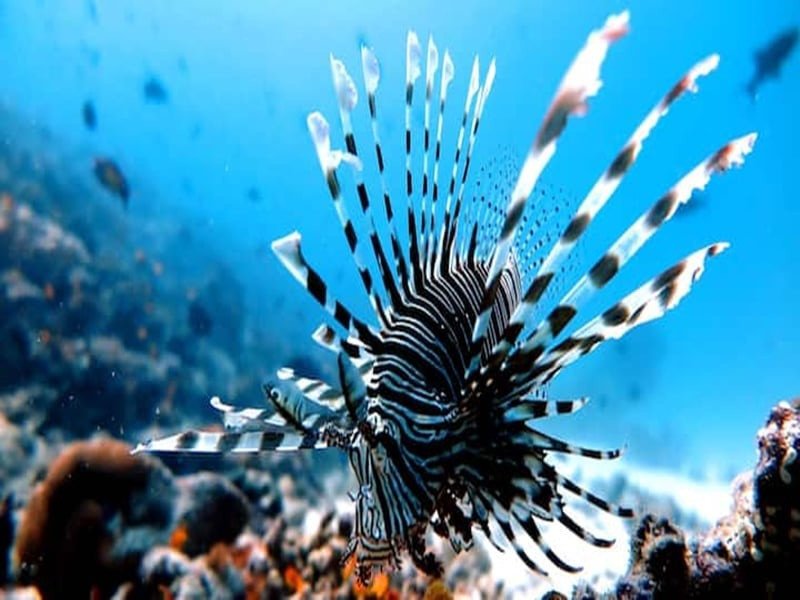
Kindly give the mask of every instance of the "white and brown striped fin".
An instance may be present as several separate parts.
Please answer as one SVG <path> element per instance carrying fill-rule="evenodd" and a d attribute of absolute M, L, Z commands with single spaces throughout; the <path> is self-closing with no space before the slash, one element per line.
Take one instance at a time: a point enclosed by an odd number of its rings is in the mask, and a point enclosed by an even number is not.
<path fill-rule="evenodd" d="M 423 280 L 423 271 L 421 263 L 415 212 L 413 201 L 412 146 L 412 116 L 413 94 L 415 82 L 421 75 L 422 50 L 417 35 L 414 31 L 409 31 L 407 36 L 406 59 L 405 150 L 406 182 L 407 213 L 408 236 L 410 244 L 410 265 L 414 285 L 417 290 L 421 288 Z"/>
<path fill-rule="evenodd" d="M 290 273 L 309 293 L 317 302 L 333 319 L 338 324 L 351 335 L 355 337 L 369 349 L 374 348 L 380 334 L 370 326 L 354 316 L 352 312 L 330 294 L 327 285 L 318 273 L 307 262 L 301 253 L 301 235 L 296 231 L 273 242 L 272 249 L 281 262 Z"/>
<path fill-rule="evenodd" d="M 725 243 L 715 243 L 692 253 L 682 260 L 642 285 L 613 306 L 578 329 L 570 336 L 543 355 L 539 361 L 540 366 L 536 381 L 550 380 L 556 373 L 582 356 L 592 351 L 603 342 L 609 339 L 619 339 L 635 327 L 649 321 L 659 318 L 678 304 L 704 272 L 706 258 L 717 256 L 729 246 Z"/>
<path fill-rule="evenodd" d="M 401 247 L 395 222 L 390 192 L 386 182 L 384 157 L 379 130 L 377 116 L 377 91 L 380 80 L 380 66 L 376 56 L 371 49 L 363 45 L 361 49 L 362 59 L 362 69 L 364 84 L 367 94 L 369 112 L 377 162 L 383 197 L 384 214 L 387 220 L 393 256 L 395 261 L 395 269 L 405 295 L 410 294 L 409 271 L 404 252 Z"/>
<path fill-rule="evenodd" d="M 559 439 L 547 435 L 535 429 L 526 423 L 521 426 L 524 427 L 519 436 L 518 444 L 533 449 L 580 456 L 597 460 L 613 460 L 619 458 L 623 453 L 623 449 L 603 450 L 593 449 L 566 443 Z"/>
<path fill-rule="evenodd" d="M 321 425 L 332 422 L 339 417 L 339 413 L 326 404 L 316 401 L 305 395 L 297 384 L 292 379 L 279 379 L 279 381 L 264 383 L 263 388 L 265 396 L 278 416 L 282 418 L 291 426 L 302 432 L 306 432 L 320 429 Z"/>
<path fill-rule="evenodd" d="M 544 400 L 534 397 L 527 396 L 514 400 L 509 408 L 499 407 L 503 412 L 503 421 L 508 423 L 518 421 L 523 421 L 542 418 L 555 415 L 563 415 L 575 413 L 585 406 L 589 402 L 589 397 L 584 397 L 573 400 Z"/>
<path fill-rule="evenodd" d="M 578 537 L 582 539 L 591 545 L 600 548 L 610 548 L 616 540 L 597 537 L 575 521 L 563 511 L 563 506 L 558 505 L 552 508 L 556 514 L 557 520 L 566 528 Z"/>
<path fill-rule="evenodd" d="M 479 524 L 485 536 L 499 552 L 504 553 L 506 549 L 503 543 L 503 538 L 499 536 L 492 529 L 490 525 L 493 520 L 493 511 L 492 506 L 495 500 L 491 500 L 485 497 L 482 491 L 474 489 L 470 491 L 470 497 L 473 508 L 472 520 Z M 546 573 L 537 567 L 536 572 L 546 576 Z"/>
<path fill-rule="evenodd" d="M 439 52 L 432 36 L 429 36 L 427 50 L 425 82 L 424 126 L 423 143 L 422 186 L 419 229 L 419 241 L 421 260 L 424 266 L 427 250 L 427 199 L 430 187 L 429 174 L 430 150 L 431 108 L 431 103 L 435 81 L 435 77 L 439 66 Z"/>
<path fill-rule="evenodd" d="M 392 306 L 396 307 L 403 303 L 396 285 L 391 268 L 377 232 L 373 216 L 369 194 L 360 169 L 356 168 L 352 170 L 360 206 L 367 224 L 367 234 L 379 271 L 384 288 L 390 300 Z M 357 105 L 358 97 L 355 84 L 341 61 L 331 55 L 330 60 L 333 81 L 337 96 L 341 125 L 344 135 L 346 151 L 349 155 L 358 158 L 357 144 L 353 129 L 350 115 L 353 109 Z"/>
<path fill-rule="evenodd" d="M 325 406 L 334 411 L 338 412 L 346 408 L 344 397 L 341 390 L 334 388 L 320 380 L 299 375 L 291 368 L 281 368 L 276 373 L 279 380 L 293 382 L 304 396 L 312 401 Z M 374 364 L 374 360 L 367 360 L 359 363 L 353 362 L 362 378 L 369 379 Z"/>
<path fill-rule="evenodd" d="M 307 118 L 307 124 L 310 135 L 314 144 L 321 170 L 326 180 L 331 198 L 336 212 L 344 232 L 348 247 L 355 263 L 361 280 L 376 315 L 383 324 L 387 322 L 382 303 L 374 288 L 374 280 L 360 253 L 358 236 L 349 215 L 342 196 L 341 188 L 337 174 L 337 169 L 341 163 L 345 162 L 355 169 L 362 170 L 362 164 L 359 158 L 351 153 L 331 149 L 330 127 L 327 121 L 320 112 L 313 112 Z M 348 100 L 340 97 L 341 103 Z"/>
<path fill-rule="evenodd" d="M 240 408 L 224 403 L 219 397 L 215 396 L 210 399 L 211 406 L 222 414 L 223 424 L 226 430 L 239 432 L 250 431 L 277 430 L 284 428 L 291 427 L 287 421 L 272 408 Z"/>
<path fill-rule="evenodd" d="M 543 538 L 541 532 L 536 524 L 534 517 L 529 514 L 519 514 L 515 511 L 513 514 L 516 521 L 522 528 L 525 532 L 536 544 L 548 559 L 552 563 L 562 570 L 569 573 L 577 573 L 582 571 L 582 567 L 577 567 L 566 562 L 557 555 Z"/>
<path fill-rule="evenodd" d="M 472 110 L 472 104 L 480 89 L 479 68 L 479 60 L 477 55 L 473 62 L 467 94 L 455 147 L 455 151 L 444 209 L 443 222 L 437 235 L 438 239 L 431 269 L 434 272 L 440 272 L 446 269 L 448 265 L 443 259 L 445 236 L 451 225 L 451 214 L 457 176 L 463 148 L 463 144 L 466 134 L 469 115 Z"/>
<path fill-rule="evenodd" d="M 462 206 L 464 193 L 469 172 L 478 131 L 484 107 L 492 88 L 496 74 L 496 61 L 492 57 L 483 82 L 477 94 L 475 108 L 471 125 L 464 165 L 461 174 L 458 193 L 455 200 L 452 218 L 444 234 L 444 253 L 442 260 L 448 262 L 448 269 L 454 269 L 452 259 L 457 256 L 453 249 L 457 235 L 457 228 Z"/>
<path fill-rule="evenodd" d="M 367 392 L 363 377 L 361 373 L 356 367 L 345 353 L 339 353 L 337 361 L 339 377 L 346 408 L 349 415 L 354 422 L 361 422 L 364 418 L 366 414 L 366 400 Z"/>
<path fill-rule="evenodd" d="M 216 454 L 256 453 L 270 451 L 295 451 L 299 449 L 319 449 L 329 447 L 316 432 L 303 433 L 278 431 L 216 432 L 189 430 L 178 434 L 141 443 L 133 450 L 132 454 L 143 452 L 168 453 L 193 453 Z"/>
<path fill-rule="evenodd" d="M 430 277 L 435 253 L 435 247 L 436 239 L 435 235 L 437 206 L 440 194 L 439 185 L 439 175 L 441 160 L 441 154 L 444 118 L 444 112 L 446 104 L 448 88 L 454 77 L 454 64 L 448 50 L 446 49 L 442 63 L 442 73 L 440 81 L 439 106 L 437 125 L 436 141 L 434 153 L 433 180 L 429 232 L 425 246 L 426 250 L 425 257 L 426 269 Z"/>
<path fill-rule="evenodd" d="M 519 354 L 523 360 L 529 361 L 535 360 L 576 315 L 580 306 L 597 291 L 601 289 L 617 274 L 619 270 L 663 224 L 670 220 L 679 207 L 689 201 L 694 191 L 704 189 L 713 174 L 725 171 L 732 167 L 742 164 L 746 155 L 751 151 L 756 138 L 754 133 L 729 142 L 694 168 L 636 220 L 593 266 L 572 288 L 526 340 L 519 350 L 511 354 Z"/>
<path fill-rule="evenodd" d="M 601 85 L 600 68 L 611 44 L 628 31 L 628 12 L 609 17 L 602 28 L 592 32 L 565 75 L 524 161 L 507 207 L 505 219 L 492 254 L 489 271 L 478 316 L 473 327 L 472 346 L 465 378 L 469 384 L 477 373 L 493 306 L 500 282 L 526 203 L 541 173 L 555 152 L 557 139 L 565 129 L 569 116 L 586 112 L 588 99 L 596 94 Z"/>
<path fill-rule="evenodd" d="M 560 474 L 550 467 L 550 475 L 558 486 L 574 495 L 579 497 L 596 507 L 610 514 L 625 518 L 632 518 L 634 514 L 633 510 L 605 500 L 583 488 L 578 485 L 570 479 Z"/>
<path fill-rule="evenodd" d="M 533 560 L 522 546 L 518 542 L 512 526 L 510 513 L 503 507 L 501 503 L 496 500 L 492 504 L 492 516 L 500 527 L 503 534 L 516 553 L 531 571 L 538 573 L 543 577 L 547 577 L 548 573 Z M 499 539 L 497 543 L 503 543 Z"/>
<path fill-rule="evenodd" d="M 331 326 L 324 323 L 316 328 L 311 336 L 314 341 L 322 347 L 336 353 L 343 351 L 355 361 L 372 359 L 373 356 L 359 339 L 355 337 L 342 338 Z"/>
<path fill-rule="evenodd" d="M 284 411 L 277 411 L 274 406 L 269 408 L 259 408 L 251 407 L 239 408 L 223 403 L 217 396 L 211 399 L 211 406 L 222 413 L 223 425 L 227 431 L 241 432 L 256 431 L 263 431 L 304 432 L 320 428 L 324 424 L 338 420 L 338 416 L 335 405 L 324 402 L 317 402 L 309 397 L 301 398 L 304 405 L 301 414 L 302 422 L 296 422 L 293 416 L 287 418 Z M 342 401 L 339 411 L 344 406 Z"/>
<path fill-rule="evenodd" d="M 541 265 L 523 296 L 523 300 L 513 314 L 502 337 L 493 350 L 487 365 L 497 365 L 505 358 L 525 326 L 535 306 L 550 285 L 563 262 L 569 255 L 592 221 L 614 193 L 638 156 L 646 139 L 674 102 L 687 91 L 697 92 L 696 82 L 699 77 L 707 75 L 715 69 L 719 61 L 718 55 L 712 55 L 693 66 L 648 113 L 618 153 L 610 165 L 595 183 L 576 211 L 572 219 Z"/>
<path fill-rule="evenodd" d="M 333 388 L 326 383 L 320 380 L 298 374 L 295 370 L 284 366 L 276 371 L 276 375 L 279 380 L 292 382 L 305 397 L 317 402 L 324 404 L 335 410 L 330 404 L 333 399 L 341 398 L 341 392 Z"/>

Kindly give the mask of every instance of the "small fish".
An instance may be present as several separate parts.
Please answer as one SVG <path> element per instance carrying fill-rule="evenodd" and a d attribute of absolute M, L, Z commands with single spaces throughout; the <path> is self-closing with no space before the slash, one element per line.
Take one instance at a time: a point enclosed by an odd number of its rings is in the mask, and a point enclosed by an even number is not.
<path fill-rule="evenodd" d="M 198 300 L 194 300 L 189 304 L 187 321 L 190 328 L 194 335 L 201 337 L 209 336 L 213 328 L 213 319 L 208 311 Z"/>
<path fill-rule="evenodd" d="M 119 197 L 122 201 L 124 207 L 127 208 L 130 194 L 130 189 L 126 178 L 117 163 L 110 158 L 99 157 L 94 159 L 94 173 L 97 179 L 105 188 Z"/>
<path fill-rule="evenodd" d="M 93 23 L 98 23 L 98 13 L 96 4 L 94 0 L 86 0 L 86 7 L 87 13 L 89 17 Z"/>
<path fill-rule="evenodd" d="M 768 79 L 779 79 L 782 67 L 793 52 L 797 44 L 800 31 L 797 27 L 793 27 L 778 35 L 765 45 L 754 53 L 755 71 L 750 81 L 746 84 L 745 89 L 752 100 L 756 100 L 760 88 Z"/>
<path fill-rule="evenodd" d="M 87 100 L 83 103 L 82 110 L 82 114 L 83 122 L 86 128 L 91 131 L 95 130 L 97 125 L 97 117 L 95 108 L 93 103 L 91 100 Z"/>
<path fill-rule="evenodd" d="M 191 430 L 141 444 L 134 451 L 232 453 L 338 448 L 347 455 L 356 478 L 354 527 L 342 561 L 354 560 L 356 576 L 364 584 L 375 572 L 398 567 L 404 554 L 424 573 L 441 578 L 443 565 L 425 546 L 428 532 L 438 534 L 457 553 L 474 545 L 473 531 L 482 531 L 497 548 L 511 548 L 530 570 L 546 576 L 545 563 L 570 574 L 580 571 L 552 549 L 546 528 L 561 527 L 589 545 L 605 548 L 613 544 L 573 520 L 576 499 L 617 517 L 633 517 L 633 511 L 600 498 L 559 471 L 551 455 L 568 454 L 599 460 L 619 458 L 621 450 L 584 448 L 542 433 L 536 419 L 577 412 L 588 400 L 548 397 L 548 382 L 585 355 L 675 307 L 701 275 L 707 261 L 728 247 L 721 241 L 696 250 L 581 325 L 567 330 L 583 308 L 713 175 L 741 164 L 755 142 L 755 133 L 732 140 L 710 154 L 657 198 L 562 296 L 557 289 L 571 253 L 636 160 L 653 127 L 719 63 L 715 54 L 696 64 L 650 109 L 555 238 L 537 224 L 538 205 L 548 197 L 533 192 L 572 116 L 584 114 L 601 86 L 600 69 L 610 47 L 628 32 L 628 13 L 623 11 L 592 32 L 564 76 L 515 175 L 515 186 L 493 198 L 465 193 L 479 129 L 497 70 L 493 59 L 482 76 L 477 57 L 470 72 L 463 110 L 450 128 L 454 145 L 442 151 L 444 115 L 455 67 L 448 51 L 441 54 L 431 37 L 425 53 L 415 32 L 409 32 L 406 45 L 404 168 L 387 174 L 377 120 L 380 67 L 372 48 L 362 47 L 363 86 L 358 86 L 340 59 L 329 58 L 342 135 L 335 141 L 328 121 L 319 111 L 309 114 L 307 124 L 327 190 L 372 310 L 367 320 L 359 317 L 339 300 L 306 257 L 298 231 L 272 242 L 278 260 L 320 306 L 327 318 L 311 338 L 335 355 L 338 377 L 326 382 L 284 367 L 276 373 L 281 385 L 265 385 L 267 408 L 237 409 L 213 399 L 227 429 L 223 432 Z M 362 146 L 356 139 L 354 118 L 369 119 L 373 136 Z M 372 210 L 374 197 L 386 229 L 379 234 Z M 339 172 L 351 179 L 358 196 L 347 196 Z M 414 125 L 415 98 L 425 117 L 420 126 Z M 365 93 L 367 110 L 355 113 L 360 93 Z M 389 182 L 402 180 L 399 203 Z M 527 128 L 528 117 L 514 120 L 513 129 Z M 539 246 L 544 248 L 541 261 L 528 259 Z M 541 558 L 533 558 L 525 544 L 538 546 Z M 349 207 L 360 209 L 361 217 L 351 221 Z M 414 92 L 424 71 L 421 99 Z M 364 177 L 367 159 L 374 170 Z"/>
<path fill-rule="evenodd" d="M 168 93 L 162 82 L 155 76 L 151 76 L 146 81 L 143 87 L 143 93 L 146 100 L 151 103 L 158 104 L 165 104 L 168 100 Z"/>
<path fill-rule="evenodd" d="M 253 203 L 257 203 L 261 201 L 262 197 L 259 189 L 252 185 L 247 191 L 247 199 Z"/>
<path fill-rule="evenodd" d="M 102 57 L 100 50 L 91 46 L 85 42 L 81 42 L 80 49 L 82 54 L 87 60 L 91 66 L 95 68 L 99 66 L 101 61 Z"/>

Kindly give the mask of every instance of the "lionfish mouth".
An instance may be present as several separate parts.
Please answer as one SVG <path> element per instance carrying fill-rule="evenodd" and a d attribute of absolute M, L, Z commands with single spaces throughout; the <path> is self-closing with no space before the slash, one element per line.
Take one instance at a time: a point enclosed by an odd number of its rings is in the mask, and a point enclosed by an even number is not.
<path fill-rule="evenodd" d="M 589 544 L 605 548 L 614 542 L 595 536 L 570 516 L 568 498 L 577 497 L 607 513 L 630 518 L 632 510 L 605 501 L 558 472 L 546 459 L 551 452 L 599 459 L 614 459 L 621 453 L 577 447 L 545 434 L 532 426 L 539 417 L 576 412 L 587 399 L 562 400 L 546 398 L 546 384 L 566 367 L 610 339 L 618 339 L 638 325 L 657 318 L 679 303 L 702 273 L 706 260 L 728 247 L 720 241 L 693 252 L 563 337 L 584 304 L 611 281 L 631 257 L 715 174 L 741 163 L 755 142 L 755 133 L 733 140 L 696 165 L 643 213 L 560 299 L 550 298 L 566 260 L 637 158 L 646 138 L 672 105 L 718 65 L 716 54 L 694 65 L 649 112 L 587 194 L 556 240 L 550 247 L 532 193 L 572 115 L 584 113 L 601 86 L 600 70 L 610 46 L 628 32 L 628 13 L 620 13 L 591 34 L 566 73 L 524 159 L 509 194 L 488 200 L 464 195 L 477 135 L 495 78 L 494 59 L 481 79 L 478 59 L 473 63 L 449 176 L 440 176 L 445 109 L 455 72 L 449 52 L 440 53 L 430 37 L 425 56 L 416 33 L 408 33 L 406 56 L 404 208 L 394 202 L 377 123 L 379 64 L 371 49 L 362 47 L 362 67 L 383 215 L 377 226 L 372 203 L 351 119 L 358 100 L 358 87 L 340 60 L 330 59 L 345 147 L 334 148 L 328 122 L 319 111 L 308 116 L 308 127 L 334 207 L 375 317 L 368 322 L 357 317 L 331 293 L 320 274 L 305 260 L 297 232 L 272 243 L 279 260 L 326 312 L 328 320 L 312 338 L 337 356 L 339 379 L 331 385 L 282 368 L 278 386 L 268 385 L 266 408 L 236 408 L 213 398 L 212 405 L 223 413 L 225 433 L 190 431 L 140 445 L 145 451 L 252 452 L 336 447 L 348 452 L 360 489 L 352 547 L 359 563 L 358 578 L 368 579 L 373 568 L 395 564 L 403 551 L 426 573 L 440 573 L 441 565 L 425 548 L 426 535 L 431 529 L 459 551 L 471 547 L 473 530 L 480 529 L 495 545 L 510 545 L 531 570 L 544 574 L 543 560 L 571 573 L 580 570 L 561 559 L 541 536 L 541 522 L 555 522 Z M 342 168 L 351 176 L 366 230 L 357 232 L 338 175 Z M 424 131 L 412 131 L 412 105 L 424 65 Z M 421 153 L 421 186 L 415 157 Z"/>

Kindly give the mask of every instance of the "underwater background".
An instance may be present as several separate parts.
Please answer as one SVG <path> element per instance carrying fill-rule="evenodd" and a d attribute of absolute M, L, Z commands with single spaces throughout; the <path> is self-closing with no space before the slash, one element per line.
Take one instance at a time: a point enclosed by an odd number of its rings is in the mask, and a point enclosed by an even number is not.
<path fill-rule="evenodd" d="M 576 280 L 618 234 L 685 172 L 727 140 L 754 130 L 760 137 L 745 167 L 715 178 L 585 310 L 591 316 L 695 248 L 723 239 L 732 244 L 676 310 L 579 361 L 552 385 L 553 398 L 591 397 L 591 403 L 577 415 L 547 420 L 544 431 L 583 445 L 627 448 L 618 472 L 665 472 L 724 486 L 755 461 L 754 436 L 775 402 L 795 396 L 800 388 L 800 204 L 797 200 L 800 55 L 790 49 L 780 60 L 780 77 L 765 80 L 754 95 L 746 89 L 757 68 L 756 52 L 800 24 L 800 4 L 795 1 L 671 1 L 337 2 L 0 0 L 0 140 L 3 146 L 0 192 L 74 233 L 88 248 L 85 271 L 100 272 L 86 288 L 103 307 L 68 316 L 75 336 L 59 330 L 66 321 L 21 332 L 48 305 L 25 305 L 24 314 L 4 307 L 1 387 L 7 396 L 31 382 L 57 389 L 47 408 L 3 409 L 11 422 L 22 427 L 28 418 L 60 443 L 102 432 L 135 445 L 149 426 L 166 433 L 213 422 L 207 399 L 215 394 L 246 404 L 259 399 L 259 385 L 286 364 L 331 374 L 336 363 L 308 337 L 320 322 L 318 308 L 277 262 L 268 244 L 296 229 L 303 234 L 305 252 L 340 297 L 361 315 L 370 314 L 305 127 L 308 112 L 336 113 L 328 57 L 331 51 L 357 71 L 361 43 L 372 45 L 382 63 L 381 130 L 391 188 L 402 191 L 405 37 L 409 28 L 449 49 L 456 65 L 449 133 L 451 140 L 472 56 L 496 57 L 498 72 L 475 151 L 476 168 L 523 157 L 564 71 L 587 35 L 611 13 L 631 9 L 632 32 L 611 51 L 602 72 L 603 86 L 585 117 L 573 120 L 543 178 L 557 202 L 574 208 L 659 96 L 695 62 L 716 51 L 722 58 L 716 73 L 699 81 L 699 93 L 677 104 L 648 140 L 637 164 L 584 240 L 570 272 Z M 74 338 L 100 327 L 90 319 L 102 313 L 104 339 L 162 362 L 125 371 L 127 395 L 108 396 L 108 381 L 93 390 L 90 378 L 66 391 L 35 347 L 60 336 Z M 5 286 L 26 263 L 22 276 L 60 303 L 58 260 L 25 261 L 11 245 L 3 245 Z M 92 164 L 104 156 L 123 172 L 131 191 L 125 201 L 100 186 Z M 167 352 L 192 363 L 191 383 L 170 381 Z M 311 464 L 322 473 L 345 468 L 343 460 L 322 458 Z M 489 182 L 514 183 L 492 173 L 478 175 Z M 112 366 L 96 377 L 118 377 Z M 195 470 L 182 458 L 177 469 Z"/>

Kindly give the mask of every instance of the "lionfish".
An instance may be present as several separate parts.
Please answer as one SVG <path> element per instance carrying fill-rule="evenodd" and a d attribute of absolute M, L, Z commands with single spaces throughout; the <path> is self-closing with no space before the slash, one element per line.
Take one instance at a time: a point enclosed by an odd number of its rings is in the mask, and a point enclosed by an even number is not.
<path fill-rule="evenodd" d="M 342 61 L 331 56 L 330 60 L 345 148 L 334 148 L 328 122 L 320 112 L 311 112 L 306 121 L 334 207 L 377 322 L 361 320 L 335 297 L 302 252 L 299 232 L 274 241 L 271 247 L 289 272 L 325 311 L 329 320 L 313 333 L 314 340 L 337 355 L 338 381 L 331 384 L 281 368 L 275 383 L 265 384 L 266 404 L 260 408 L 236 408 L 213 397 L 211 404 L 222 413 L 225 432 L 189 431 L 142 444 L 137 451 L 242 453 L 336 447 L 346 452 L 357 480 L 354 527 L 345 558 L 356 558 L 358 577 L 366 582 L 377 568 L 396 567 L 404 553 L 427 574 L 441 575 L 442 565 L 425 543 L 431 528 L 458 552 L 473 545 L 473 530 L 481 530 L 498 548 L 511 546 L 532 571 L 547 575 L 520 541 L 530 538 L 549 562 L 568 573 L 581 570 L 560 558 L 543 537 L 541 525 L 556 522 L 593 546 L 608 547 L 614 542 L 591 533 L 571 515 L 568 499 L 578 497 L 602 511 L 621 517 L 633 517 L 633 510 L 613 504 L 578 485 L 548 462 L 549 453 L 573 454 L 596 459 L 617 459 L 621 450 L 604 451 L 575 446 L 545 434 L 533 425 L 542 416 L 571 414 L 586 405 L 587 399 L 549 399 L 546 386 L 559 372 L 609 339 L 618 339 L 638 325 L 660 317 L 680 301 L 703 272 L 706 259 L 720 254 L 728 244 L 714 243 L 691 253 L 558 342 L 585 302 L 603 288 L 664 223 L 717 173 L 742 163 L 755 141 L 755 133 L 730 141 L 693 168 L 642 214 L 548 312 L 540 304 L 569 255 L 637 158 L 646 138 L 675 101 L 696 88 L 696 80 L 718 66 L 716 54 L 693 66 L 648 113 L 583 200 L 549 252 L 531 266 L 523 263 L 535 251 L 541 221 L 530 216 L 525 207 L 571 116 L 583 114 L 601 85 L 600 68 L 610 46 L 628 32 L 628 13 L 610 16 L 601 28 L 592 32 L 565 74 L 522 164 L 498 220 L 480 199 L 464 200 L 477 135 L 497 70 L 493 59 L 481 81 L 478 58 L 473 64 L 446 191 L 439 188 L 444 112 L 455 67 L 447 50 L 442 59 L 432 39 L 428 40 L 425 73 L 421 187 L 416 188 L 411 149 L 419 132 L 412 133 L 412 110 L 416 82 L 422 76 L 423 50 L 415 32 L 407 36 L 405 104 L 405 236 L 400 233 L 387 179 L 377 117 L 380 68 L 374 52 L 367 46 L 361 47 L 362 69 L 387 229 L 379 236 L 351 118 L 360 93 Z M 339 177 L 340 167 L 351 174 L 367 232 L 360 237 L 349 215 Z M 436 75 L 441 67 L 435 140 L 430 127 Z M 374 263 L 364 259 L 364 245 L 370 249 Z"/>

